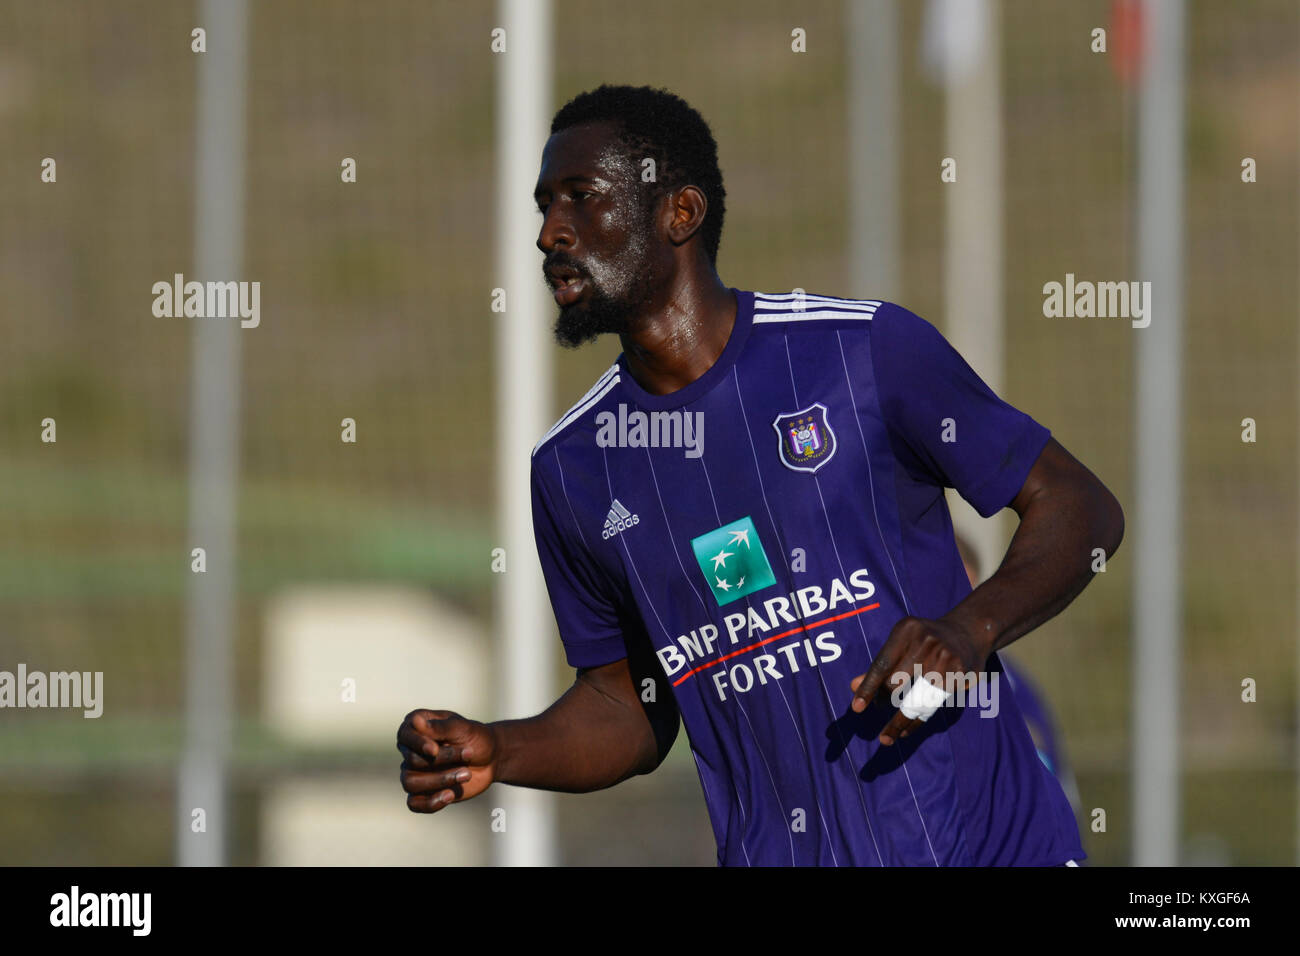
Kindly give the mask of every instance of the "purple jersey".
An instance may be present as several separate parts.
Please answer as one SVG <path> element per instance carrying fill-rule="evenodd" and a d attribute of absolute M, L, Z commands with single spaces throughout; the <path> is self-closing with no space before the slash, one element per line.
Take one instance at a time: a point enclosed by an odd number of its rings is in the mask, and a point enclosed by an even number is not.
<path fill-rule="evenodd" d="M 885 748 L 874 739 L 894 712 L 886 697 L 859 715 L 850 711 L 852 678 L 864 672 L 897 621 L 904 616 L 941 617 L 970 593 L 942 489 L 952 486 L 986 518 L 1011 503 L 1050 436 L 1046 428 L 996 397 L 932 325 L 900 306 L 876 301 L 732 290 L 739 304 L 735 324 L 719 360 L 697 380 L 666 396 L 650 395 L 629 374 L 623 355 L 534 448 L 531 504 L 540 559 L 568 662 L 579 669 L 627 658 L 647 709 L 677 706 L 689 738 L 723 865 L 1058 865 L 1084 856 L 1067 797 L 1041 762 L 1011 693 L 991 693 L 984 708 L 947 706 L 901 742 Z M 1002 671 L 995 654 L 987 670 Z"/>

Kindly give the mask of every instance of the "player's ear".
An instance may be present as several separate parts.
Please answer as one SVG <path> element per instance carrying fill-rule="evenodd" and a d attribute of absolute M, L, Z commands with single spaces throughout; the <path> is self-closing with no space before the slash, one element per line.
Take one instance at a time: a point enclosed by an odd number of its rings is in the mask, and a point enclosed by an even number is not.
<path fill-rule="evenodd" d="M 699 188 L 688 184 L 670 194 L 673 212 L 673 216 L 669 231 L 669 235 L 674 244 L 680 245 L 690 239 L 701 227 L 707 212 L 707 199 Z"/>

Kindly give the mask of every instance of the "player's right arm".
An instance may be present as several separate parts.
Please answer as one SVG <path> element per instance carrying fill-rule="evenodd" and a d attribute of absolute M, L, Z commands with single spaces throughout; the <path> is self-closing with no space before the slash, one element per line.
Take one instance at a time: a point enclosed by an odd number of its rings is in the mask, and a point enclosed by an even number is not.
<path fill-rule="evenodd" d="M 579 669 L 573 686 L 545 712 L 531 718 L 481 723 L 448 711 L 416 710 L 407 715 L 397 733 L 397 746 L 403 757 L 401 779 L 412 812 L 433 813 L 449 804 L 475 797 L 495 782 L 563 792 L 587 792 L 608 787 L 637 774 L 649 773 L 659 765 L 676 736 L 677 716 L 674 709 L 671 730 L 652 724 L 633 683 L 627 658 L 603 666 Z"/>

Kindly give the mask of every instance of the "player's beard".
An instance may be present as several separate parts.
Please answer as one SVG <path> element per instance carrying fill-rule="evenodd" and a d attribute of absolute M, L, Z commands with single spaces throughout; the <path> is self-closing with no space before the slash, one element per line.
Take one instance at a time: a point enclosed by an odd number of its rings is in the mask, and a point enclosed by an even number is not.
<path fill-rule="evenodd" d="M 607 333 L 622 334 L 630 330 L 633 318 L 639 306 L 648 300 L 649 278 L 643 274 L 634 280 L 632 292 L 625 296 L 615 296 L 604 292 L 589 279 L 585 299 L 562 309 L 554 325 L 555 338 L 563 347 L 576 348 L 595 340 L 599 336 Z"/>
<path fill-rule="evenodd" d="M 568 348 L 576 348 L 595 340 L 600 335 L 609 333 L 622 335 L 631 331 L 635 320 L 662 281 L 653 257 L 648 255 L 650 220 L 653 210 L 648 210 L 636 237 L 609 266 L 583 275 L 587 285 L 583 299 L 562 308 L 554 326 L 554 335 L 559 344 Z M 611 291 L 611 280 L 618 285 Z"/>

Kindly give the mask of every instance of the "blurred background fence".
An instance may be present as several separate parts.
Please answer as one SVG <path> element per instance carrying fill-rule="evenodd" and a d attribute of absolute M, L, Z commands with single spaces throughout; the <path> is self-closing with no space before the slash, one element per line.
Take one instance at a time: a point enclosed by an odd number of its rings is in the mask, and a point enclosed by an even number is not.
<path fill-rule="evenodd" d="M 405 810 L 392 735 L 410 708 L 442 705 L 482 719 L 522 716 L 495 692 L 494 359 L 495 61 L 489 45 L 498 10 L 489 3 L 252 0 L 248 12 L 244 265 L 238 278 L 261 282 L 261 325 L 242 331 L 229 862 L 490 862 L 490 799 L 423 819 Z M 176 775 L 184 740 L 189 424 L 192 319 L 154 317 L 152 284 L 193 272 L 197 4 L 140 0 L 0 0 L 0 670 L 103 671 L 104 713 L 0 709 L 0 864 L 166 864 L 176 859 Z M 1187 863 L 1291 864 L 1297 849 L 1297 294 L 1300 175 L 1300 5 L 1280 0 L 1186 5 L 1184 282 L 1180 859 Z M 1004 397 L 1044 423 L 1120 497 L 1133 529 L 1135 330 L 1125 321 L 1043 317 L 1044 282 L 1136 279 L 1136 92 L 1115 49 L 1093 53 L 1091 30 L 1113 27 L 1128 4 L 1005 0 L 992 6 L 1001 66 Z M 554 0 L 554 107 L 601 82 L 663 85 L 692 103 L 714 128 L 729 199 L 718 270 L 733 287 L 863 295 L 849 251 L 848 16 L 844 1 L 623 4 Z M 1073 607 L 1013 648 L 1054 706 L 1086 810 L 1105 808 L 1107 830 L 1083 834 L 1092 863 L 1132 861 L 1133 635 L 1131 539 Z M 945 313 L 944 91 L 925 64 L 925 4 L 897 4 L 899 286 L 887 294 L 950 333 L 963 316 Z M 560 863 L 712 863 L 715 848 L 684 733 L 663 769 L 602 793 L 556 797 Z M 619 351 L 606 339 L 575 353 L 556 350 L 553 419 L 577 400 Z M 549 617 L 534 634 L 554 652 L 556 695 L 571 682 Z M 340 181 L 343 158 L 357 159 L 357 183 Z M 794 28 L 806 30 L 807 53 L 790 52 Z M 344 418 L 356 420 L 357 442 L 339 441 Z M 57 160 L 57 182 L 42 182 L 43 158 Z M 1257 421 L 1258 441 L 1240 440 L 1245 417 Z M 1243 158 L 1257 161 L 1257 182 L 1242 182 Z M 45 418 L 57 422 L 57 443 L 40 440 Z M 1241 702 L 1245 678 L 1257 681 L 1257 701 Z"/>

